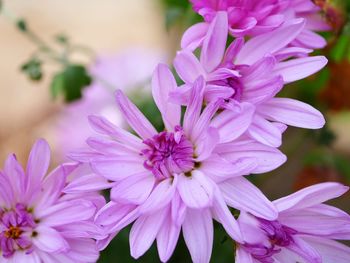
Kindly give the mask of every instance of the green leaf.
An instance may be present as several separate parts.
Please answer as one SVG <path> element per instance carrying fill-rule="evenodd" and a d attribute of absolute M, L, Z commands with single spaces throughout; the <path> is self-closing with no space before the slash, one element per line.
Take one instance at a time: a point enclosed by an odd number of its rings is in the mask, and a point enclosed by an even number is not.
<path fill-rule="evenodd" d="M 71 102 L 81 98 L 82 96 L 82 90 L 91 84 L 92 79 L 91 78 L 83 65 L 68 65 L 62 72 L 56 73 L 51 83 L 51 94 L 55 99 L 59 94 L 63 95 L 66 102 Z"/>
<path fill-rule="evenodd" d="M 348 51 L 349 51 L 350 37 L 349 35 L 346 35 L 344 34 L 340 36 L 336 44 L 333 48 L 330 53 L 331 58 L 335 61 L 337 62 L 341 62 L 346 56 Z"/>
<path fill-rule="evenodd" d="M 62 34 L 59 34 L 55 36 L 55 39 L 57 43 L 62 44 L 67 44 L 69 43 L 69 39 L 66 35 Z"/>
<path fill-rule="evenodd" d="M 25 20 L 23 19 L 19 19 L 16 23 L 18 29 L 23 32 L 26 32 L 28 28 Z"/>
<path fill-rule="evenodd" d="M 21 66 L 21 71 L 27 75 L 29 79 L 33 80 L 34 81 L 38 81 L 42 79 L 42 70 L 41 68 L 42 62 L 36 58 L 32 58 Z"/>

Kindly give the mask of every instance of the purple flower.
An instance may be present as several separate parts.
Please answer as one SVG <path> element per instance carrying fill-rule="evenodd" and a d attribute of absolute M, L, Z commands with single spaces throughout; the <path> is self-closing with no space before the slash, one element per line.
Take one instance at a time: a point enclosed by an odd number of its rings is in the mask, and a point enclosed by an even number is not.
<path fill-rule="evenodd" d="M 292 19 L 289 24 L 283 26 L 271 32 L 266 33 L 253 38 L 246 43 L 242 38 L 236 39 L 226 50 L 227 30 L 227 14 L 223 12 L 218 12 L 211 23 L 207 34 L 204 40 L 199 61 L 193 53 L 186 49 L 179 52 L 173 62 L 177 72 L 185 84 L 171 94 L 171 99 L 177 103 L 188 104 L 188 99 L 194 80 L 200 76 L 204 76 L 206 83 L 204 97 L 206 101 L 212 101 L 218 99 L 233 99 L 239 103 L 252 104 L 255 108 L 252 124 L 247 131 L 247 135 L 264 144 L 276 147 L 281 146 L 281 134 L 286 128 L 285 124 L 305 128 L 315 129 L 320 128 L 324 125 L 325 121 L 321 113 L 309 105 L 299 101 L 287 98 L 275 98 L 276 94 L 282 89 L 283 85 L 306 77 L 318 71 L 326 65 L 327 60 L 324 56 L 305 57 L 311 50 L 287 46 L 299 35 L 305 24 L 303 19 Z M 292 58 L 296 56 L 301 58 Z"/>
<path fill-rule="evenodd" d="M 223 104 L 222 100 L 210 101 L 202 111 L 204 92 L 204 80 L 200 76 L 195 82 L 189 98 L 189 103 L 181 122 L 181 106 L 168 101 L 169 93 L 177 88 L 175 80 L 167 66 L 159 65 L 155 71 L 152 81 L 153 97 L 161 113 L 166 129 L 159 133 L 130 100 L 119 90 L 116 95 L 117 103 L 121 112 L 138 137 L 114 125 L 102 117 L 91 116 L 90 121 L 93 128 L 103 136 L 89 138 L 87 141 L 92 151 L 72 153 L 71 157 L 76 160 L 90 163 L 94 172 L 103 176 L 114 184 L 111 190 L 111 201 L 99 211 L 95 222 L 106 230 L 110 237 L 98 243 L 102 250 L 118 231 L 134 221 L 130 235 L 131 256 L 138 258 L 146 252 L 156 239 L 160 259 L 164 262 L 170 258 L 176 245 L 181 229 L 186 243 L 194 262 L 209 262 L 213 239 L 213 217 L 222 224 L 232 239 L 241 240 L 241 234 L 236 222 L 227 205 L 238 209 L 243 208 L 260 217 L 270 220 L 276 219 L 276 212 L 265 196 L 252 184 L 242 176 L 252 173 L 262 173 L 276 168 L 285 161 L 285 156 L 276 149 L 241 137 L 250 124 L 254 108 L 251 104 L 245 103 L 238 104 L 233 101 Z M 222 108 L 222 112 L 216 115 L 218 108 Z"/>
<path fill-rule="evenodd" d="M 348 240 L 350 237 L 350 216 L 346 213 L 334 207 L 322 203 L 330 199 L 338 197 L 347 191 L 348 187 L 342 185 L 337 183 L 323 183 L 308 187 L 286 197 L 277 200 L 273 202 L 279 212 L 279 217 L 275 220 L 268 220 L 252 216 L 250 213 L 242 212 L 238 220 L 244 237 L 245 243 L 237 245 L 236 262 L 240 263 L 259 262 L 263 263 L 278 262 L 286 262 L 286 258 L 291 262 L 330 263 L 336 262 L 341 263 L 349 262 L 350 256 L 350 248 L 333 240 Z"/>
<path fill-rule="evenodd" d="M 4 170 L 0 172 L 0 262 L 84 262 L 96 262 L 99 255 L 93 237 L 98 237 L 97 227 L 93 223 L 93 218 L 97 209 L 104 204 L 104 199 L 96 194 L 92 193 L 83 196 L 79 195 L 65 194 L 63 190 L 67 183 L 67 178 L 78 164 L 62 164 L 46 176 L 50 160 L 50 150 L 48 144 L 43 140 L 38 140 L 33 147 L 30 154 L 26 171 L 23 170 L 14 155 L 10 155 L 5 162 Z"/>
<path fill-rule="evenodd" d="M 235 37 L 250 36 L 255 36 L 273 31 L 283 25 L 288 24 L 293 18 L 303 18 L 307 20 L 307 25 L 291 44 L 298 47 L 315 48 L 323 48 L 326 44 L 326 40 L 313 31 L 323 31 L 331 29 L 320 12 L 320 8 L 315 5 L 311 0 L 269 0 L 251 1 L 229 0 L 190 0 L 193 4 L 193 9 L 201 15 L 205 21 L 196 24 L 192 26 L 184 33 L 181 44 L 181 48 L 187 48 L 194 49 L 202 44 L 210 23 L 214 20 L 218 12 L 222 12 L 226 13 L 228 18 L 227 23 L 228 29 L 228 33 Z"/>

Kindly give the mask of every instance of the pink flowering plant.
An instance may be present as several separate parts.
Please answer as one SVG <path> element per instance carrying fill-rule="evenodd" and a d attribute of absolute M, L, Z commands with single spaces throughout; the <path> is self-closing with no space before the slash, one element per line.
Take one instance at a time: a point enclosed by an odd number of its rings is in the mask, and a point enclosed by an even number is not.
<path fill-rule="evenodd" d="M 233 263 L 350 263 L 350 248 L 338 240 L 350 240 L 350 217 L 347 213 L 323 202 L 344 195 L 349 188 L 339 183 L 328 182 L 311 186 L 271 202 L 253 182 L 261 174 L 275 170 L 287 161 L 287 157 L 278 148 L 283 144 L 283 133 L 290 126 L 308 129 L 321 129 L 325 124 L 325 118 L 321 112 L 307 103 L 280 95 L 285 85 L 305 78 L 321 70 L 327 63 L 325 56 L 313 56 L 313 51 L 326 45 L 325 39 L 316 32 L 331 29 L 321 16 L 319 7 L 309 0 L 191 0 L 192 8 L 204 19 L 186 30 L 181 41 L 181 48 L 173 59 L 174 70 L 163 64 L 158 64 L 153 73 L 151 83 L 152 98 L 162 119 L 162 128 L 155 128 L 150 119 L 118 88 L 113 96 L 107 93 L 108 102 L 113 99 L 123 120 L 116 123 L 95 113 L 87 117 L 93 131 L 88 136 L 85 131 L 76 133 L 86 141 L 86 146 L 72 151 L 67 155 L 73 162 L 61 164 L 47 175 L 50 159 L 50 149 L 45 140 L 37 140 L 30 153 L 26 170 L 22 168 L 13 154 L 9 156 L 0 175 L 0 262 L 31 262 L 35 263 L 58 262 L 97 262 L 100 251 L 105 250 L 125 229 L 130 228 L 129 241 L 131 257 L 139 260 L 155 242 L 160 262 L 170 262 L 177 246 L 183 239 L 193 263 L 219 262 L 220 258 L 212 257 L 215 230 L 222 228 L 231 245 Z"/>

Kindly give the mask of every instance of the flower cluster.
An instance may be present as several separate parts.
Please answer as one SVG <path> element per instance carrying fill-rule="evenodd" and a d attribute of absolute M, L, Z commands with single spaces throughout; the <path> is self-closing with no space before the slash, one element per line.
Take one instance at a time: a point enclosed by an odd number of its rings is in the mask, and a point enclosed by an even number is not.
<path fill-rule="evenodd" d="M 174 67 L 182 82 L 179 86 L 167 65 L 158 64 L 152 78 L 152 96 L 163 118 L 164 130 L 158 131 L 120 89 L 115 94 L 118 108 L 132 131 L 122 129 L 101 116 L 90 116 L 89 121 L 96 134 L 86 140 L 89 148 L 73 152 L 68 156 L 77 163 L 63 165 L 45 177 L 49 159 L 47 145 L 40 140 L 32 150 L 27 171 L 23 172 L 14 157 L 10 156 L 0 177 L 0 252 L 5 261 L 17 257 L 20 262 L 94 262 L 98 254 L 95 250 L 103 250 L 122 229 L 131 224 L 130 241 L 131 255 L 136 259 L 142 256 L 155 241 L 161 262 L 169 261 L 181 233 L 194 263 L 206 263 L 210 261 L 213 241 L 213 220 L 219 222 L 236 245 L 236 263 L 303 262 L 317 263 L 324 262 L 347 263 L 350 259 L 350 249 L 335 240 L 350 239 L 350 216 L 343 211 L 322 203 L 345 193 L 349 188 L 337 183 L 325 183 L 309 187 L 286 197 L 271 202 L 246 176 L 264 173 L 276 169 L 286 161 L 286 156 L 278 149 L 287 126 L 315 129 L 321 128 L 325 122 L 321 112 L 309 105 L 295 99 L 276 97 L 284 85 L 304 78 L 322 69 L 328 61 L 324 56 L 309 56 L 313 49 L 325 46 L 325 42 L 315 31 L 328 29 L 318 13 L 318 9 L 310 0 L 264 0 L 260 1 L 224 0 L 192 0 L 194 10 L 204 17 L 204 21 L 189 28 L 182 38 L 181 49 L 174 58 Z M 105 205 L 96 191 L 110 188 L 110 201 Z M 82 170 L 69 177 L 73 169 Z M 238 218 L 233 215 L 232 210 L 239 212 Z"/>

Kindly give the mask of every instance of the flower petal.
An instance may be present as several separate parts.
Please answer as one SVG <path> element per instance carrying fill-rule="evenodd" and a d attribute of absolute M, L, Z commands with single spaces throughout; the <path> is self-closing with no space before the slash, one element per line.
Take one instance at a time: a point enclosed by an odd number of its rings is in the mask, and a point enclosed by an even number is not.
<path fill-rule="evenodd" d="M 331 199 L 338 197 L 348 191 L 349 187 L 343 185 L 338 183 L 328 182 L 326 183 L 322 183 L 310 186 L 296 192 L 288 196 L 278 199 L 273 202 L 279 212 L 287 210 L 293 210 L 306 208 L 311 206 L 320 204 Z"/>
<path fill-rule="evenodd" d="M 43 226 L 39 226 L 34 230 L 38 233 L 36 237 L 32 239 L 33 243 L 37 248 L 46 252 L 51 252 L 49 253 L 56 252 L 54 253 L 62 252 L 69 249 L 69 246 L 66 240 L 54 229 L 50 227 Z"/>
<path fill-rule="evenodd" d="M 207 34 L 204 40 L 201 52 L 200 61 L 204 68 L 208 73 L 214 70 L 221 62 L 225 51 L 228 32 L 228 18 L 226 12 L 218 11 L 214 19 L 211 23 L 208 30 Z"/>
<path fill-rule="evenodd" d="M 183 201 L 188 207 L 193 208 L 201 208 L 210 206 L 212 201 L 213 195 L 213 191 L 214 191 L 212 183 L 209 178 L 206 178 L 200 171 L 194 170 L 190 177 L 183 175 L 179 175 L 178 188 L 179 193 Z"/>
<path fill-rule="evenodd" d="M 151 215 L 147 216 L 142 216 L 137 219 L 131 228 L 129 240 L 130 244 L 130 248 L 131 256 L 136 259 L 143 255 L 150 247 L 158 234 L 159 230 L 163 223 L 166 215 L 167 215 L 166 210 L 160 210 L 160 211 Z"/>
<path fill-rule="evenodd" d="M 327 64 L 328 60 L 323 56 L 313 56 L 311 57 L 299 58 L 277 63 L 272 73 L 276 75 L 280 75 L 283 77 L 284 83 L 288 83 L 302 79 L 307 77 L 317 72 L 323 68 Z"/>
<path fill-rule="evenodd" d="M 169 131 L 174 130 L 174 127 L 180 123 L 181 111 L 181 106 L 173 103 L 169 102 L 169 96 L 170 92 L 177 90 L 177 85 L 175 79 L 173 75 L 169 69 L 165 64 L 159 64 L 155 70 L 153 74 L 152 81 L 152 92 L 153 98 L 158 108 L 162 115 L 164 122 L 165 126 Z"/>
<path fill-rule="evenodd" d="M 196 57 L 193 53 L 187 50 L 178 51 L 173 63 L 177 73 L 184 82 L 189 84 L 193 84 L 196 79 L 200 76 L 205 76 L 205 72 L 200 63 Z"/>
<path fill-rule="evenodd" d="M 278 215 L 276 208 L 274 206 L 258 188 L 243 177 L 237 177 L 223 182 L 218 185 L 223 194 L 226 203 L 230 206 L 234 208 L 248 212 L 258 217 L 267 219 L 268 220 L 275 220 Z"/>
<path fill-rule="evenodd" d="M 187 29 L 184 33 L 181 40 L 181 48 L 183 49 L 187 49 L 191 51 L 192 51 L 199 47 L 203 43 L 204 39 L 209 27 L 209 24 L 205 22 L 203 22 L 195 24 Z"/>
<path fill-rule="evenodd" d="M 325 123 L 325 120 L 321 112 L 309 105 L 305 103 L 301 102 L 297 100 L 286 98 L 272 98 L 272 99 L 258 106 L 258 110 L 260 115 L 270 120 L 280 122 L 289 125 L 302 128 L 313 129 L 318 129 L 323 127 Z"/>
<path fill-rule="evenodd" d="M 246 64 L 251 65 L 257 61 L 262 58 L 267 54 L 272 54 L 286 46 L 293 40 L 297 37 L 305 25 L 304 19 L 300 19 L 289 20 L 290 23 L 274 30 L 270 32 L 263 34 L 253 38 L 246 43 L 241 50 L 237 56 L 236 61 L 237 64 Z"/>
<path fill-rule="evenodd" d="M 146 139 L 150 138 L 157 134 L 157 132 L 153 126 L 152 125 L 135 105 L 125 96 L 121 90 L 117 90 L 116 94 L 116 98 L 117 104 L 121 112 L 127 121 L 128 123 L 133 129 L 141 138 Z"/>
<path fill-rule="evenodd" d="M 182 227 L 184 239 L 187 246 L 190 252 L 191 256 L 193 262 L 200 263 L 209 263 L 211 255 L 213 242 L 213 227 L 212 218 L 209 211 L 207 210 L 188 209 L 185 220 Z"/>

